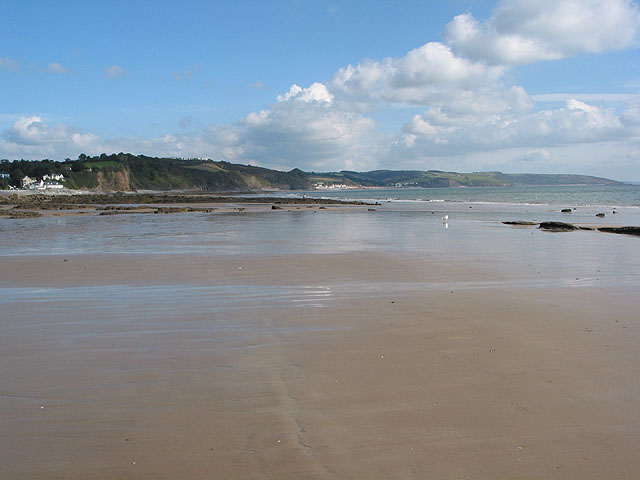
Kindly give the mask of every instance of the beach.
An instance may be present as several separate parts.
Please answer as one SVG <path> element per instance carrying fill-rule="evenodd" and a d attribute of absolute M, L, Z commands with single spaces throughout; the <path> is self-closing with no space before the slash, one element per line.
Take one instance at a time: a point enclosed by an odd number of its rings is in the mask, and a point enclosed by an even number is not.
<path fill-rule="evenodd" d="M 639 345 L 640 265 L 638 238 L 591 231 L 558 233 L 501 224 L 507 220 L 556 220 L 563 217 L 556 207 L 387 203 L 373 206 L 284 206 L 228 205 L 215 211 L 166 215 L 64 216 L 0 221 L 3 243 L 0 270 L 2 318 L 0 325 L 0 462 L 6 479 L 341 478 L 537 479 L 634 478 L 640 475 Z M 611 221 L 594 218 L 599 207 L 570 214 L 582 223 Z M 639 212 L 620 209 L 616 220 L 629 225 Z"/>

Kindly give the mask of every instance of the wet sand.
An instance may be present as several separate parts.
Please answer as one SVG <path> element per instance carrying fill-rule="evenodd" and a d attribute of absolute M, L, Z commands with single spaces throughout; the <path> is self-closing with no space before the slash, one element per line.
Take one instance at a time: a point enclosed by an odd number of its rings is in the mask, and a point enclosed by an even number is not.
<path fill-rule="evenodd" d="M 615 265 L 602 265 L 597 280 L 568 282 L 582 273 L 580 248 L 565 254 L 562 273 L 525 268 L 542 253 L 523 250 L 521 263 L 505 265 L 474 253 L 462 244 L 454 260 L 394 250 L 352 251 L 326 254 L 154 255 L 133 254 L 6 256 L 0 258 L 0 289 L 3 295 L 0 331 L 0 462 L 3 479 L 345 478 L 533 479 L 632 478 L 640 476 L 640 410 L 640 374 L 637 276 L 616 283 Z M 606 235 L 579 237 L 619 243 Z"/>

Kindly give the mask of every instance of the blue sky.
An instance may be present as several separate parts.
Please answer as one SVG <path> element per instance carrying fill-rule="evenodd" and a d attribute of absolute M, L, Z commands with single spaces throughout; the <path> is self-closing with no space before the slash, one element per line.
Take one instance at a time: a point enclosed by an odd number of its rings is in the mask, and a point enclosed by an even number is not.
<path fill-rule="evenodd" d="M 436 169 L 458 171 L 500 170 L 506 172 L 581 173 L 640 181 L 640 15 L 637 3 L 628 0 L 372 1 L 122 1 L 5 1 L 0 8 L 0 158 L 62 159 L 79 155 L 120 152 L 164 156 L 209 158 L 287 170 L 296 167 L 309 171 L 393 169 Z"/>

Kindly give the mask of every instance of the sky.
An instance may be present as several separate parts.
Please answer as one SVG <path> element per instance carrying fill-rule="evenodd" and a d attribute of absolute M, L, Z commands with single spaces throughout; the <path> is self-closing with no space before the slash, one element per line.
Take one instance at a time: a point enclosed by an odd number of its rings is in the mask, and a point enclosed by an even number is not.
<path fill-rule="evenodd" d="M 0 159 L 76 159 L 79 154 L 126 153 L 185 158 L 207 158 L 284 170 L 322 171 L 393 169 L 591 174 L 626 181 L 640 181 L 640 5 L 632 0 L 334 0 L 102 1 L 3 0 L 0 7 Z"/>

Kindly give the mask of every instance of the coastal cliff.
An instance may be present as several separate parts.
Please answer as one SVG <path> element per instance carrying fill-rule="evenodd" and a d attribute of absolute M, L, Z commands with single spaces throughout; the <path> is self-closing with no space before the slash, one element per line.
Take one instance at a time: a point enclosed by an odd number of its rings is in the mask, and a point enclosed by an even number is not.
<path fill-rule="evenodd" d="M 10 162 L 4 159 L 0 165 L 0 173 L 4 174 L 0 181 L 0 189 L 21 186 L 21 179 L 26 176 L 38 180 L 47 175 L 60 174 L 64 176 L 63 184 L 66 188 L 103 191 L 170 190 L 224 191 L 301 190 L 336 186 L 347 187 L 448 187 L 550 185 L 611 185 L 621 183 L 614 180 L 592 176 L 568 174 L 507 174 L 500 172 L 484 172 L 462 173 L 432 170 L 422 171 L 417 170 L 405 171 L 379 170 L 367 172 L 346 171 L 321 173 L 315 172 L 305 172 L 296 168 L 286 172 L 248 165 L 234 164 L 228 162 L 198 159 L 159 158 L 125 153 L 108 155 L 104 154 L 92 157 L 81 154 L 76 161 L 68 159 L 63 162 L 49 160 L 33 161 L 17 160 Z"/>

